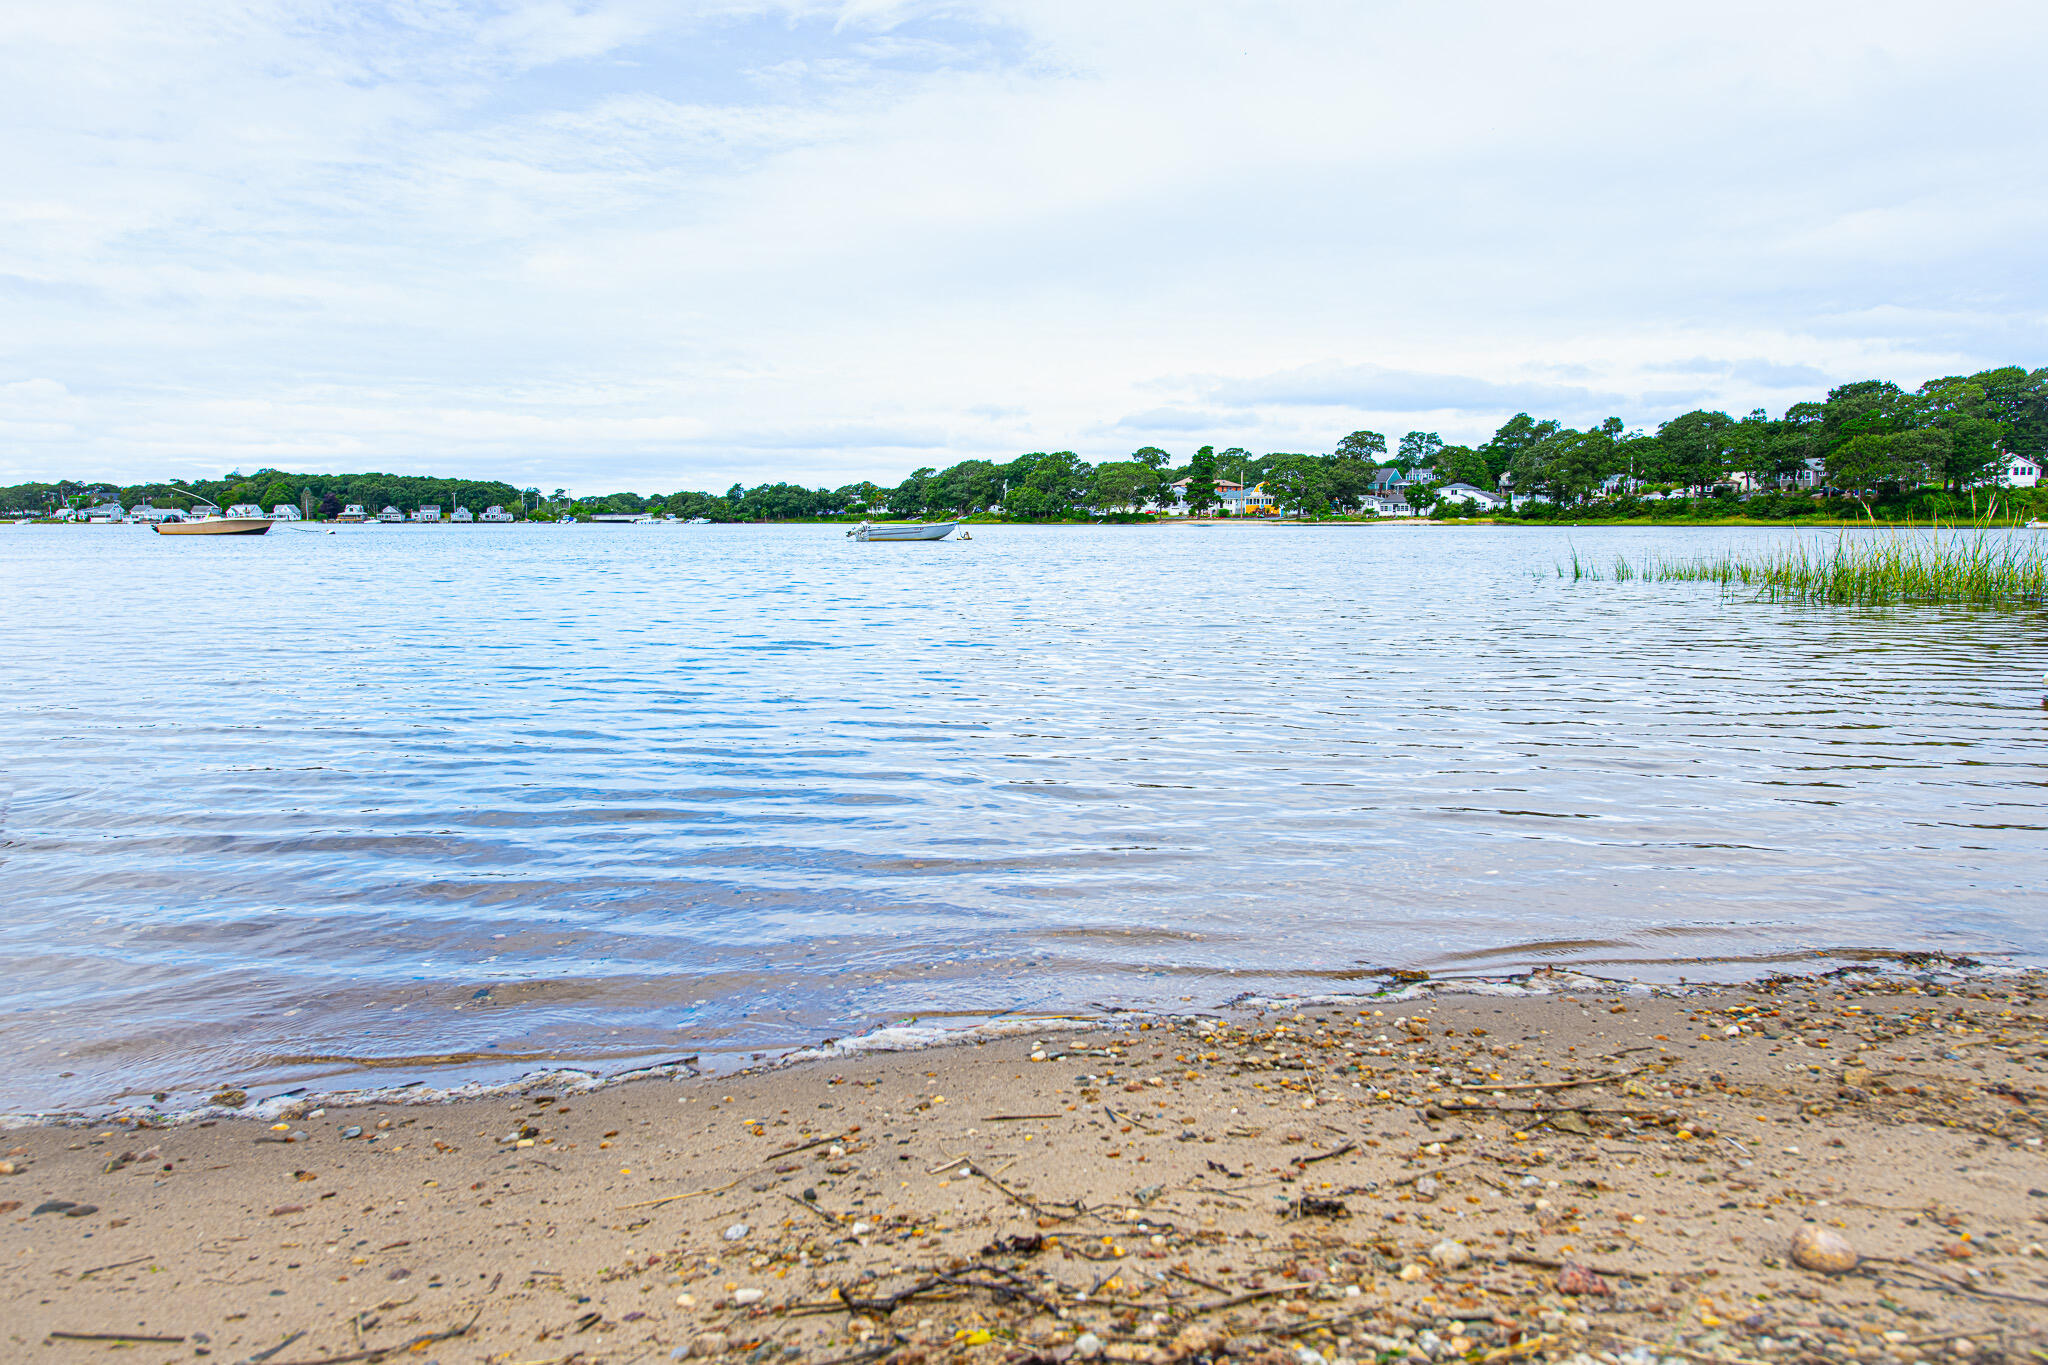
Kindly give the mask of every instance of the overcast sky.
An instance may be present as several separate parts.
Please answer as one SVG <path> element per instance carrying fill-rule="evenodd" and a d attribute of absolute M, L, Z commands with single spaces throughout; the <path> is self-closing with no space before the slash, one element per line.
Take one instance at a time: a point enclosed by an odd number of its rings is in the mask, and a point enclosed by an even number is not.
<path fill-rule="evenodd" d="M 1725 3 L 989 3 L 358 0 L 23 0 L 0 10 L 0 478 L 193 476 L 234 467 L 453 473 L 590 492 L 901 477 L 915 466 L 1065 447 L 1099 461 L 1147 444 L 1325 452 L 1355 427 L 1480 439 L 1512 412 L 1647 425 L 1694 406 L 1777 409 L 1851 378 L 1922 379 L 2001 363 L 2048 364 L 2048 8 L 2038 3 Z"/>

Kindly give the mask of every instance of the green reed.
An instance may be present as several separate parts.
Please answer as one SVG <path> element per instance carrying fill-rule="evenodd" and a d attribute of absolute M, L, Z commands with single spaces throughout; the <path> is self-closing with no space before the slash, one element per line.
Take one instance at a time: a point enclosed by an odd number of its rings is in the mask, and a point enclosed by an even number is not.
<path fill-rule="evenodd" d="M 1991 533 L 1983 528 L 1936 528 L 1933 533 L 1895 532 L 1885 536 L 1839 535 L 1820 545 L 1806 540 L 1759 551 L 1733 552 L 1692 560 L 1665 560 L 1653 556 L 1638 565 L 1619 555 L 1608 572 L 1572 552 L 1569 574 L 1573 581 L 1705 581 L 1727 588 L 1746 588 L 1773 599 L 1848 605 L 1879 605 L 1906 602 L 1999 606 L 2048 603 L 2048 542 L 2020 535 Z"/>

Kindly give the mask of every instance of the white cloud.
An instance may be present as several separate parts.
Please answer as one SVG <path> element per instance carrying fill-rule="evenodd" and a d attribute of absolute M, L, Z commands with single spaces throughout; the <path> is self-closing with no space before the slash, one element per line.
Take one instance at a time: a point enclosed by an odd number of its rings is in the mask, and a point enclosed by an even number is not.
<path fill-rule="evenodd" d="M 2034 165 L 2048 20 L 2033 6 L 1972 5 L 1934 26 L 1905 4 L 1356 7 L 1352 4 L 661 3 L 657 0 L 159 3 L 79 0 L 0 14 L 0 477 L 180 474 L 212 462 L 529 471 L 552 486 L 722 486 L 736 478 L 837 482 L 960 457 L 1069 446 L 1098 457 L 1146 443 L 1321 450 L 1354 426 L 1424 424 L 1470 439 L 1521 406 L 1572 420 L 1656 421 L 1678 402 L 1771 407 L 1871 373 L 1908 381 L 1990 363 L 2038 363 L 2045 299 L 2037 246 L 2048 196 Z M 52 418 L 21 382 L 59 383 L 72 406 Z"/>

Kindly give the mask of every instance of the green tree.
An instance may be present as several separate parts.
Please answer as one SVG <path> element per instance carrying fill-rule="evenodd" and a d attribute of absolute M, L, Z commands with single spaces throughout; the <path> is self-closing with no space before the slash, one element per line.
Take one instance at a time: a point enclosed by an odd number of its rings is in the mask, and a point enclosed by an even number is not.
<path fill-rule="evenodd" d="M 1669 481 L 1678 483 L 1702 493 L 1721 480 L 1727 471 L 1731 454 L 1730 431 L 1737 424 L 1725 412 L 1694 410 L 1664 423 L 1658 428 L 1657 439 L 1666 459 Z"/>
<path fill-rule="evenodd" d="M 1347 435 L 1337 443 L 1335 454 L 1340 458 L 1369 461 L 1376 466 L 1385 462 L 1387 451 L 1386 437 L 1381 433 L 1365 430 L 1358 430 Z"/>
<path fill-rule="evenodd" d="M 1328 487 L 1321 462 L 1298 455 L 1285 458 L 1267 473 L 1262 484 L 1279 508 L 1306 516 L 1315 515 L 1329 507 Z"/>
<path fill-rule="evenodd" d="M 1090 495 L 1091 504 L 1101 510 L 1137 510 L 1151 497 L 1156 485 L 1157 475 L 1143 464 L 1134 460 L 1104 463 L 1095 469 Z"/>
<path fill-rule="evenodd" d="M 1217 473 L 1215 453 L 1213 447 L 1204 445 L 1191 458 L 1188 470 L 1185 500 L 1189 515 L 1202 515 L 1217 503 L 1216 477 Z"/>
<path fill-rule="evenodd" d="M 1444 447 L 1444 443 L 1438 434 L 1433 432 L 1410 431 L 1402 437 L 1392 463 L 1406 475 L 1418 468 L 1431 467 Z"/>
<path fill-rule="evenodd" d="M 1483 489 L 1496 488 L 1503 474 L 1513 474 L 1517 489 L 1523 488 L 1522 479 L 1535 473 L 1527 463 L 1533 449 L 1561 429 L 1555 420 L 1536 421 L 1526 413 L 1518 413 L 1499 428 L 1492 439 L 1478 449 L 1484 460 L 1483 478 L 1466 480 Z M 1517 472 L 1518 462 L 1522 472 Z"/>

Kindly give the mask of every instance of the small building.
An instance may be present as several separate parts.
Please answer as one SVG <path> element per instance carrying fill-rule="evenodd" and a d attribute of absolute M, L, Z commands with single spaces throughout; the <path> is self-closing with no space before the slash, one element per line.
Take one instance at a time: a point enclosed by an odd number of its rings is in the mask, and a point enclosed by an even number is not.
<path fill-rule="evenodd" d="M 2009 488 L 2032 488 L 2038 486 L 2041 472 L 2039 463 L 2027 457 L 2016 455 L 2003 455 L 2000 462 L 2000 471 L 1996 478 L 1996 483 Z"/>
<path fill-rule="evenodd" d="M 473 514 L 466 507 L 458 506 L 453 509 L 449 521 L 457 523 L 468 523 L 474 520 Z"/>
<path fill-rule="evenodd" d="M 274 521 L 298 521 L 302 519 L 301 511 L 296 505 L 284 503 L 274 505 L 270 517 Z"/>
<path fill-rule="evenodd" d="M 383 523 L 403 523 L 406 519 L 405 515 L 393 506 L 387 505 L 379 514 L 377 520 Z"/>
<path fill-rule="evenodd" d="M 86 509 L 80 514 L 87 522 L 118 523 L 125 518 L 125 509 L 116 501 L 93 506 Z"/>
<path fill-rule="evenodd" d="M 437 504 L 421 504 L 413 514 L 412 521 L 420 523 L 439 523 L 442 519 L 439 508 Z"/>
<path fill-rule="evenodd" d="M 235 504 L 226 509 L 225 515 L 230 518 L 242 518 L 265 519 L 266 515 L 260 504 Z"/>
<path fill-rule="evenodd" d="M 338 522 L 359 523 L 369 520 L 363 506 L 358 504 L 347 504 L 336 519 Z"/>
<path fill-rule="evenodd" d="M 485 510 L 478 519 L 482 522 L 489 523 L 511 523 L 515 518 L 500 505 L 492 505 Z"/>

